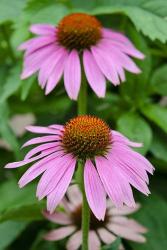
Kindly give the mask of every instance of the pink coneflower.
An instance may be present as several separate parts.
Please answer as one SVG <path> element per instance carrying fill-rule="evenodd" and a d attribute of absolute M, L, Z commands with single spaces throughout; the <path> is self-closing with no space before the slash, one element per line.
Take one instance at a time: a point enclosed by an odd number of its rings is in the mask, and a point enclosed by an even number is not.
<path fill-rule="evenodd" d="M 107 199 L 107 208 L 105 216 L 103 221 L 97 220 L 95 216 L 91 212 L 90 220 L 89 243 L 89 250 L 99 250 L 102 242 L 107 245 L 112 243 L 116 240 L 117 236 L 133 241 L 141 243 L 146 242 L 146 238 L 141 234 L 147 232 L 146 228 L 141 225 L 133 219 L 128 218 L 126 215 L 132 214 L 140 208 L 138 203 L 134 208 L 130 208 L 124 205 L 122 208 L 115 208 L 111 202 Z M 51 241 L 55 241 L 60 240 L 68 236 L 71 236 L 67 242 L 66 249 L 69 250 L 78 250 L 82 243 L 81 220 L 82 216 L 82 195 L 76 186 L 72 185 L 67 191 L 67 195 L 68 199 L 64 198 L 63 204 L 64 212 L 56 212 L 52 214 L 48 212 L 43 212 L 44 216 L 49 220 L 54 223 L 62 225 L 62 227 L 50 231 L 43 237 L 47 240 Z M 119 249 L 124 249 L 122 244 Z"/>
<path fill-rule="evenodd" d="M 64 80 L 65 88 L 70 98 L 76 100 L 79 92 L 81 81 L 81 68 L 80 59 L 83 59 L 83 66 L 88 82 L 95 93 L 100 97 L 104 97 L 106 90 L 106 78 L 115 85 L 119 85 L 121 81 L 125 81 L 125 74 L 124 70 L 137 74 L 140 73 L 140 70 L 130 57 L 134 57 L 139 59 L 143 59 L 144 55 L 136 49 L 129 39 L 121 33 L 102 27 L 101 23 L 93 16 L 81 13 L 75 13 L 64 17 L 60 22 L 57 27 L 47 24 L 35 24 L 30 27 L 30 31 L 38 35 L 38 37 L 30 39 L 19 47 L 20 50 L 25 50 L 24 67 L 21 77 L 23 80 L 38 71 L 38 80 L 41 87 L 45 89 L 45 93 L 48 94 L 55 88 L 63 74 L 64 76 Z"/>
<path fill-rule="evenodd" d="M 106 209 L 106 194 L 110 197 L 112 201 L 118 208 L 125 204 L 131 207 L 135 206 L 135 203 L 132 192 L 131 185 L 146 195 L 150 193 L 147 185 L 149 181 L 146 172 L 153 173 L 153 167 L 146 158 L 129 148 L 141 146 L 141 144 L 132 142 L 127 138 L 117 131 L 111 130 L 105 122 L 97 117 L 85 115 L 86 116 L 79 116 L 70 120 L 65 126 L 59 125 L 52 125 L 47 127 L 30 126 L 26 129 L 34 133 L 47 134 L 46 136 L 39 137 L 32 139 L 22 146 L 26 146 L 36 144 L 41 144 L 28 152 L 23 161 L 8 164 L 5 168 L 15 168 L 37 161 L 27 171 L 22 177 L 19 182 L 19 186 L 22 187 L 43 173 L 37 188 L 37 196 L 39 200 L 47 196 L 47 209 L 52 213 L 63 197 L 70 183 L 75 170 L 77 166 L 77 160 L 84 162 L 84 181 L 86 194 L 89 205 L 96 217 L 100 220 L 104 220 Z"/>

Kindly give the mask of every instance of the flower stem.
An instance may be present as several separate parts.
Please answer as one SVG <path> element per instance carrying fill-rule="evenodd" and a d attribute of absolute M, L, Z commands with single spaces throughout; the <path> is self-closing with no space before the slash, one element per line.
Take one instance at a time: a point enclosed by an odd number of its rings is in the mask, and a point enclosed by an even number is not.
<path fill-rule="evenodd" d="M 78 168 L 77 175 L 76 177 L 83 195 L 82 212 L 82 250 L 88 250 L 88 236 L 89 232 L 90 216 L 90 211 L 86 196 L 85 192 L 84 183 L 84 165 L 85 165 L 84 161 L 78 161 Z M 86 78 L 84 72 L 82 72 L 82 82 L 78 99 L 78 115 L 83 115 L 87 113 L 87 85 Z"/>
<path fill-rule="evenodd" d="M 82 76 L 82 82 L 79 95 L 78 100 L 78 115 L 83 115 L 87 113 L 87 84 L 86 80 L 84 73 L 82 75 L 84 75 L 84 76 Z"/>
<path fill-rule="evenodd" d="M 83 179 L 82 184 L 82 190 L 83 198 L 82 203 L 83 201 L 82 206 L 82 250 L 88 250 L 88 239 L 89 233 L 90 217 L 90 211 L 86 196 L 84 186 L 84 165 L 82 162 L 82 178 L 83 176 L 82 181 Z"/>

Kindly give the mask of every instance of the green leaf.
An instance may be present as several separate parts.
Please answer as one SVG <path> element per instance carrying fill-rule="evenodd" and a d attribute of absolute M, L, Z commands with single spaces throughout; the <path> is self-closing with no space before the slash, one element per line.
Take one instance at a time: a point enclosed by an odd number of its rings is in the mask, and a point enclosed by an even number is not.
<path fill-rule="evenodd" d="M 143 34 L 147 36 L 152 40 L 158 39 L 163 42 L 167 41 L 167 22 L 163 16 L 167 16 L 167 10 L 165 12 L 165 9 L 167 9 L 167 3 L 166 0 L 162 0 L 160 1 L 156 0 L 149 1 L 149 3 L 146 2 L 148 1 L 139 0 L 133 1 L 135 0 L 125 0 L 127 1 L 120 0 L 114 1 L 116 0 L 99 0 L 97 6 L 97 3 L 95 8 L 93 4 L 93 6 L 91 10 L 89 5 L 89 9 L 85 10 L 91 14 L 96 15 L 121 13 L 127 15 L 136 27 L 137 31 L 142 31 Z"/>
<path fill-rule="evenodd" d="M 161 131 L 155 131 L 153 135 L 153 140 L 151 144 L 150 150 L 156 158 L 160 159 L 167 162 L 167 135 L 165 134 Z"/>
<path fill-rule="evenodd" d="M 128 242 L 132 247 L 133 249 L 138 250 L 162 250 L 166 249 L 167 243 L 166 234 L 167 236 L 167 218 L 166 214 L 167 208 L 167 204 L 164 200 L 157 196 L 153 195 L 152 195 L 148 198 L 142 198 L 142 207 L 139 211 L 139 212 L 134 215 L 133 216 L 142 224 L 148 229 L 148 233 L 146 235 L 147 242 L 144 244 L 139 244 L 128 241 Z"/>
<path fill-rule="evenodd" d="M 15 154 L 16 159 L 19 159 L 20 157 L 20 146 L 15 135 L 11 129 L 8 123 L 9 117 L 9 111 L 8 107 L 6 103 L 2 103 L 4 104 L 0 104 L 0 133 L 3 139 L 10 145 L 13 150 Z"/>
<path fill-rule="evenodd" d="M 161 106 L 154 104 L 150 104 L 143 106 L 141 109 L 142 113 L 149 119 L 152 121 L 163 130 L 167 133 L 167 108 L 165 108 Z"/>
<path fill-rule="evenodd" d="M 69 9 L 67 8 L 65 4 L 61 3 L 65 1 L 54 1 L 44 0 L 38 1 L 34 0 L 30 0 L 27 4 L 26 11 L 26 13 L 29 17 L 29 19 L 31 23 L 49 23 L 54 25 L 59 22 L 59 20 L 69 13 Z"/>
<path fill-rule="evenodd" d="M 164 65 L 163 65 L 159 68 L 155 70 L 155 73 L 154 71 L 151 81 L 150 79 L 151 83 L 150 88 L 151 88 L 151 92 L 160 94 L 161 95 L 166 96 L 167 94 L 167 64 L 166 64 Z"/>
<path fill-rule="evenodd" d="M 121 246 L 121 238 L 118 237 L 111 245 L 104 246 L 100 249 L 103 250 L 119 250 L 120 244 Z"/>
<path fill-rule="evenodd" d="M 43 203 L 38 202 L 35 196 L 35 186 L 31 184 L 30 184 L 22 189 L 19 188 L 17 182 L 14 180 L 9 180 L 0 186 L 0 195 L 1 199 L 0 208 L 0 221 L 11 220 L 25 220 L 29 221 L 34 220 L 38 220 L 42 218 L 41 214 L 41 210 L 43 206 Z"/>
<path fill-rule="evenodd" d="M 148 123 L 141 117 L 137 114 L 135 113 L 129 112 L 124 114 L 118 119 L 117 124 L 117 129 L 133 141 L 143 143 L 143 147 L 137 149 L 137 151 L 143 154 L 145 154 L 148 150 L 150 146 L 152 139 L 152 131 Z"/>
<path fill-rule="evenodd" d="M 24 101 L 25 101 L 25 100 L 27 97 L 31 88 L 31 87 L 35 80 L 35 76 L 33 76 L 29 78 L 23 81 L 22 80 L 21 93 L 21 100 Z"/>
<path fill-rule="evenodd" d="M 0 0 L 0 23 L 12 20 L 12 21 L 17 19 L 20 14 L 21 14 L 23 9 L 25 6 L 26 1 L 24 0 L 13 0 L 15 1 L 7 0 Z"/>
<path fill-rule="evenodd" d="M 5 250 L 7 246 L 9 246 L 22 232 L 26 227 L 27 226 L 27 222 L 19 222 L 13 221 L 9 221 L 0 224 L 0 250 Z"/>
<path fill-rule="evenodd" d="M 0 95 L 0 103 L 2 103 L 6 100 L 17 91 L 20 86 L 21 83 L 20 76 L 21 69 L 20 68 L 17 64 L 14 68 L 12 68 L 10 72 L 2 89 Z"/>

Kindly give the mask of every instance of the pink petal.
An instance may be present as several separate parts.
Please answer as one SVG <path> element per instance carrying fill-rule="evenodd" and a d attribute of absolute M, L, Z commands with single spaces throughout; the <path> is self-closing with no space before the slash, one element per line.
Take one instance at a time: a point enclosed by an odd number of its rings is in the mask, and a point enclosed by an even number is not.
<path fill-rule="evenodd" d="M 47 197 L 47 210 L 48 210 L 52 213 L 58 204 L 62 199 L 65 194 L 66 191 L 71 181 L 72 177 L 74 173 L 76 162 L 76 160 L 74 160 L 72 164 L 68 167 L 67 171 L 66 171 L 56 187 L 55 188 Z"/>
<path fill-rule="evenodd" d="M 45 218 L 54 223 L 62 225 L 67 225 L 72 224 L 72 220 L 71 220 L 70 216 L 69 216 L 63 212 L 55 212 L 52 214 L 48 213 L 50 212 L 44 211 L 43 210 L 43 214 Z"/>
<path fill-rule="evenodd" d="M 117 175 L 115 171 L 112 166 L 113 165 L 109 166 L 109 161 L 108 161 L 103 157 L 96 157 L 95 162 L 96 160 L 96 166 L 101 180 L 108 195 L 113 202 L 116 206 L 121 207 L 123 204 L 124 197 L 122 191 L 120 184 L 120 182 L 117 178 Z"/>
<path fill-rule="evenodd" d="M 84 50 L 83 55 L 83 61 L 85 73 L 89 83 L 91 87 L 97 95 L 99 97 L 103 97 L 105 96 L 106 88 L 106 83 L 104 75 L 101 72 L 95 61 L 93 56 L 89 50 Z"/>
<path fill-rule="evenodd" d="M 66 49 L 60 47 L 56 47 L 58 48 L 49 56 L 48 57 L 42 65 L 39 72 L 38 80 L 41 86 L 44 87 L 46 83 L 50 76 L 50 75 L 54 70 L 54 69 L 59 61 L 67 55 L 67 53 Z"/>
<path fill-rule="evenodd" d="M 52 152 L 53 150 L 50 151 L 48 152 L 49 151 L 43 152 L 37 156 L 33 157 L 33 158 L 21 161 L 10 163 L 5 166 L 5 168 L 16 168 L 20 167 L 24 165 L 28 165 L 27 164 L 42 158 L 45 156 L 46 156 Z"/>
<path fill-rule="evenodd" d="M 130 219 L 126 217 L 122 216 L 113 216 L 112 218 L 111 216 L 111 221 L 112 223 L 121 225 L 125 227 L 127 227 L 135 232 L 140 233 L 146 233 L 147 231 L 147 229 L 143 226 L 133 219 Z"/>
<path fill-rule="evenodd" d="M 46 95 L 50 93 L 56 86 L 60 80 L 63 74 L 65 63 L 67 59 L 68 55 L 68 54 L 67 50 L 65 53 L 63 53 L 61 57 L 57 62 L 53 70 L 48 79 L 48 81 L 46 85 L 46 89 L 45 93 Z"/>
<path fill-rule="evenodd" d="M 56 35 L 56 29 L 53 25 L 45 24 L 34 24 L 32 25 L 31 25 L 29 30 L 33 33 L 39 35 Z"/>
<path fill-rule="evenodd" d="M 111 39 L 111 42 L 116 42 L 122 45 L 131 51 L 130 53 L 133 53 L 133 56 L 140 59 L 144 59 L 144 54 L 140 52 L 140 51 L 136 49 L 132 42 L 123 34 L 119 32 L 116 32 L 110 29 L 103 28 L 102 33 L 103 33 L 103 37 L 109 39 Z"/>
<path fill-rule="evenodd" d="M 68 170 L 68 168 L 71 168 L 71 165 L 74 164 L 74 160 L 72 159 L 71 155 L 66 155 L 56 159 L 52 162 L 47 170 L 43 175 L 40 180 L 38 184 L 37 189 L 36 196 L 37 194 L 38 199 L 42 199 L 47 195 L 53 191 L 59 183 L 65 174 Z"/>
<path fill-rule="evenodd" d="M 30 158 L 38 153 L 43 152 L 41 151 L 47 150 L 53 148 L 55 149 L 53 152 L 57 150 L 57 147 L 60 148 L 60 144 L 61 145 L 59 141 L 57 142 L 46 143 L 38 146 L 29 151 L 26 155 L 24 159 L 25 160 L 30 159 Z"/>
<path fill-rule="evenodd" d="M 51 128 L 59 130 L 64 130 L 64 126 L 62 125 L 56 124 L 52 124 L 54 125 L 49 125 L 49 128 Z"/>
<path fill-rule="evenodd" d="M 106 209 L 106 195 L 103 186 L 96 170 L 95 167 L 90 160 L 87 160 L 84 169 L 84 183 L 86 195 L 89 205 L 94 214 L 97 218 L 99 220 L 104 220 Z"/>
<path fill-rule="evenodd" d="M 76 100 L 78 96 L 79 91 L 81 82 L 81 69 L 79 56 L 77 51 L 73 49 L 70 53 L 66 61 L 64 71 L 64 80 L 65 88 L 70 98 Z"/>
<path fill-rule="evenodd" d="M 104 49 L 100 48 L 97 46 L 92 46 L 91 49 L 91 51 L 93 55 L 98 66 L 103 73 L 109 81 L 111 81 L 114 85 L 118 85 L 120 83 L 117 70 L 116 71 L 115 63 L 112 58 L 109 57 L 108 53 L 105 52 Z"/>
<path fill-rule="evenodd" d="M 89 250 L 100 250 L 100 246 L 101 247 L 100 241 L 96 233 L 94 232 L 96 231 L 89 231 L 89 241 L 88 242 L 89 246 Z"/>
<path fill-rule="evenodd" d="M 24 62 L 24 66 L 23 71 L 21 75 L 21 79 L 24 79 L 30 76 L 40 69 L 40 68 L 45 60 L 48 56 L 55 51 L 56 47 L 55 45 L 51 45 L 46 48 L 40 49 L 40 50 L 33 53 L 34 54 L 28 55 L 26 56 Z"/>
<path fill-rule="evenodd" d="M 52 229 L 49 233 L 45 234 L 44 239 L 50 241 L 55 241 L 60 240 L 67 237 L 68 236 L 73 233 L 76 229 L 76 227 L 74 226 L 68 226 L 66 227 L 62 227 L 58 229 L 53 230 Z"/>
<path fill-rule="evenodd" d="M 27 130 L 34 133 L 38 133 L 51 134 L 61 135 L 63 133 L 59 130 L 57 129 L 47 128 L 49 127 L 35 126 L 27 126 L 26 129 Z"/>
<path fill-rule="evenodd" d="M 124 207 L 120 208 L 112 207 L 109 211 L 110 214 L 113 215 L 128 215 L 133 213 L 137 211 L 138 211 L 139 207 L 140 209 L 140 204 L 136 203 L 136 206 L 132 208 L 133 207 L 122 206 Z"/>
<path fill-rule="evenodd" d="M 145 237 L 141 235 L 138 233 L 137 233 L 130 228 L 126 226 L 126 227 L 112 223 L 110 224 L 109 225 L 108 223 L 107 228 L 110 230 L 115 234 L 126 239 L 131 240 L 137 242 L 144 243 L 146 241 Z"/>
<path fill-rule="evenodd" d="M 67 195 L 71 203 L 72 203 L 76 206 L 80 205 L 82 202 L 82 195 L 77 185 L 72 185 L 68 188 L 67 193 Z"/>
<path fill-rule="evenodd" d="M 112 130 L 111 133 L 111 137 L 112 141 L 116 141 L 124 143 L 129 146 L 134 147 L 141 147 L 144 145 L 141 143 L 139 143 L 131 141 L 129 139 L 119 132 L 114 130 Z"/>
<path fill-rule="evenodd" d="M 42 37 L 36 37 L 29 40 L 21 44 L 18 48 L 18 50 L 30 50 L 28 51 L 32 53 L 35 50 L 47 45 L 51 44 L 55 41 L 55 37 L 53 36 L 46 36 Z"/>
<path fill-rule="evenodd" d="M 28 169 L 24 174 L 19 181 L 19 185 L 21 188 L 27 184 L 41 174 L 48 168 L 49 168 L 50 164 L 52 164 L 52 163 L 57 157 L 61 157 L 62 156 L 62 152 L 56 152 L 48 156 L 37 162 Z"/>
<path fill-rule="evenodd" d="M 131 169 L 127 167 L 128 161 L 126 162 L 124 161 L 125 157 L 126 159 L 127 153 L 126 151 L 116 150 L 112 150 L 112 154 L 110 154 L 110 164 L 113 164 L 113 161 L 117 167 L 117 170 L 118 168 L 120 172 L 128 182 L 141 192 L 145 194 L 146 195 L 148 195 L 150 192 L 145 182 L 139 175 L 139 174 L 134 171 Z M 120 155 L 121 153 L 121 157 L 120 159 Z"/>
<path fill-rule="evenodd" d="M 110 232 L 104 228 L 100 228 L 97 230 L 100 237 L 103 242 L 108 245 L 109 244 L 113 243 L 116 239 L 116 236 L 115 236 Z"/>
<path fill-rule="evenodd" d="M 110 55 L 112 61 L 114 62 L 115 66 L 118 65 L 122 66 L 122 67 L 131 72 L 137 74 L 141 72 L 140 70 L 130 57 L 124 53 L 115 46 L 110 44 L 108 41 L 108 40 L 103 39 L 98 45 L 99 49 L 100 47 L 102 51 L 107 54 L 107 52 L 109 57 Z"/>
<path fill-rule="evenodd" d="M 57 141 L 60 140 L 60 136 L 58 135 L 54 135 L 52 136 L 46 136 L 38 137 L 31 139 L 25 143 L 23 144 L 22 148 L 27 147 L 27 146 L 41 143 L 53 141 Z"/>
<path fill-rule="evenodd" d="M 79 231 L 78 231 L 71 236 L 68 241 L 66 247 L 67 250 L 75 250 L 79 249 L 80 245 L 81 247 L 82 241 L 82 233 L 80 229 Z"/>

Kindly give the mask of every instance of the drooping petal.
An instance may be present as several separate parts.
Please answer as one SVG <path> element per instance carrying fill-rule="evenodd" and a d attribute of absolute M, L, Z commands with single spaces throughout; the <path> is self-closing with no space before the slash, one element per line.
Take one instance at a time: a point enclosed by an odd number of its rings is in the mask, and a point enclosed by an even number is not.
<path fill-rule="evenodd" d="M 110 223 L 112 224 L 108 224 L 107 227 L 112 232 L 117 235 L 123 238 L 137 242 L 144 243 L 146 240 L 144 236 L 138 233 L 137 233 L 130 228 L 126 226 L 123 226 L 118 224 Z"/>
<path fill-rule="evenodd" d="M 60 240 L 68 236 L 73 233 L 76 229 L 76 227 L 74 226 L 68 226 L 66 227 L 62 227 L 58 229 L 52 230 L 48 233 L 44 235 L 44 239 L 50 241 L 55 241 Z"/>
<path fill-rule="evenodd" d="M 57 157 L 61 157 L 62 156 L 62 152 L 59 151 L 47 156 L 41 160 L 32 165 L 24 174 L 19 181 L 19 184 L 20 188 L 24 187 L 26 185 L 41 174 L 54 163 L 54 161 Z"/>
<path fill-rule="evenodd" d="M 94 57 L 96 62 L 100 69 L 106 77 L 110 81 L 115 85 L 118 85 L 120 82 L 118 75 L 118 73 L 116 69 L 114 61 L 109 57 L 108 53 L 106 53 L 100 48 L 96 46 L 92 46 L 91 49 L 91 51 Z"/>
<path fill-rule="evenodd" d="M 104 243 L 108 245 L 109 244 L 113 243 L 116 239 L 116 236 L 114 235 L 110 232 L 104 228 L 99 228 L 97 231 L 101 239 Z"/>
<path fill-rule="evenodd" d="M 44 211 L 42 212 L 45 218 L 54 223 L 56 223 L 62 225 L 68 225 L 72 224 L 72 220 L 70 218 L 66 213 L 62 212 L 55 212 L 52 214 L 51 215 L 48 211 Z"/>
<path fill-rule="evenodd" d="M 131 141 L 129 139 L 119 132 L 114 130 L 112 130 L 111 133 L 111 137 L 112 141 L 120 142 L 124 143 L 129 146 L 134 147 L 142 147 L 143 144 L 138 142 L 139 143 Z"/>
<path fill-rule="evenodd" d="M 103 157 L 96 157 L 95 161 L 96 163 L 97 170 L 99 174 L 101 180 L 107 193 L 113 202 L 116 206 L 120 207 L 123 205 L 123 201 L 124 199 L 122 191 L 119 180 L 118 181 L 116 172 L 112 166 L 113 165 L 109 166 L 109 161 Z"/>
<path fill-rule="evenodd" d="M 31 51 L 31 52 L 35 50 L 40 48 L 49 44 L 51 44 L 55 41 L 55 37 L 53 36 L 46 36 L 44 37 L 36 37 L 29 40 L 21 44 L 18 48 L 20 50 L 27 50 L 27 49 Z"/>
<path fill-rule="evenodd" d="M 45 24 L 34 24 L 32 25 L 31 25 L 29 30 L 33 33 L 39 35 L 56 35 L 56 29 L 53 25 Z"/>
<path fill-rule="evenodd" d="M 79 249 L 80 245 L 81 247 L 82 241 L 82 231 L 80 230 L 78 231 L 71 236 L 68 241 L 66 245 L 66 249 L 69 250 L 75 250 Z"/>
<path fill-rule="evenodd" d="M 47 197 L 47 210 L 48 210 L 52 213 L 58 204 L 62 199 L 65 194 L 66 191 L 70 183 L 75 169 L 76 161 L 75 159 L 72 164 L 68 167 L 67 171 L 66 171 L 61 179 L 55 188 Z"/>
<path fill-rule="evenodd" d="M 53 150 L 53 152 L 55 151 L 59 148 L 60 149 L 61 144 L 60 144 L 59 140 L 58 142 L 54 142 L 42 144 L 36 147 L 31 150 L 26 154 L 24 159 L 26 160 L 31 158 L 33 156 L 43 151 L 50 149 L 54 147 L 55 150 Z"/>
<path fill-rule="evenodd" d="M 46 85 L 46 89 L 45 93 L 46 95 L 50 93 L 56 86 L 60 80 L 63 74 L 65 64 L 68 56 L 68 52 L 66 51 L 67 52 L 63 53 L 61 57 L 56 64 L 52 72 L 49 77 Z"/>
<path fill-rule="evenodd" d="M 54 134 L 61 135 L 62 133 L 59 129 L 55 129 L 54 127 L 54 129 L 46 127 L 38 126 L 27 126 L 26 129 L 27 130 L 33 133 L 39 133 L 43 134 L 41 133 L 48 134 Z"/>
<path fill-rule="evenodd" d="M 58 141 L 60 140 L 60 136 L 58 135 L 52 135 L 54 136 L 50 135 L 52 136 L 47 136 L 37 137 L 29 140 L 25 143 L 23 144 L 22 148 L 32 145 L 41 143 L 54 141 Z"/>
<path fill-rule="evenodd" d="M 68 168 L 71 168 L 71 165 L 75 163 L 71 155 L 65 155 L 54 160 L 50 166 L 47 170 L 43 175 L 40 180 L 38 184 L 37 189 L 36 196 L 37 194 L 38 199 L 42 199 L 43 198 L 54 190 L 61 180 L 65 174 L 68 170 Z"/>
<path fill-rule="evenodd" d="M 106 195 L 103 186 L 96 170 L 95 167 L 90 160 L 87 160 L 84 169 L 84 181 L 86 196 L 90 207 L 95 216 L 100 220 L 104 220 L 104 218 L 106 210 Z"/>
<path fill-rule="evenodd" d="M 119 32 L 116 32 L 110 29 L 104 28 L 102 30 L 103 36 L 104 38 L 111 39 L 111 42 L 116 42 L 127 48 L 129 52 L 133 56 L 140 59 L 144 59 L 144 57 L 145 57 L 143 53 L 136 49 L 132 42 L 123 34 Z"/>
<path fill-rule="evenodd" d="M 119 215 L 117 216 L 122 215 L 128 215 L 133 213 L 137 211 L 138 211 L 139 207 L 140 209 L 140 204 L 136 203 L 136 206 L 132 208 L 133 207 L 124 206 L 121 208 L 112 207 L 109 211 L 109 214 L 114 215 Z"/>
<path fill-rule="evenodd" d="M 95 231 L 91 230 L 90 232 L 89 230 L 89 239 L 88 240 L 89 250 L 100 250 L 100 245 L 101 247 L 100 241 Z"/>
<path fill-rule="evenodd" d="M 97 65 L 96 61 L 95 61 L 93 56 L 89 50 L 84 50 L 83 55 L 83 61 L 85 73 L 88 81 L 91 87 L 97 95 L 97 96 L 102 97 L 106 96 L 105 95 L 106 89 L 106 83 L 104 75 L 101 72 L 98 66 Z"/>
<path fill-rule="evenodd" d="M 67 53 L 66 49 L 59 47 L 57 47 L 53 53 L 49 56 L 47 58 L 43 64 L 42 65 L 39 72 L 38 79 L 39 82 L 42 88 L 44 88 L 46 84 L 46 83 L 49 78 L 51 74 L 55 69 L 56 66 L 59 61 L 67 55 Z"/>
<path fill-rule="evenodd" d="M 82 195 L 78 187 L 79 186 L 73 185 L 72 185 L 68 188 L 67 193 L 67 195 L 71 203 L 72 203 L 76 206 L 77 206 L 82 203 Z"/>
<path fill-rule="evenodd" d="M 76 100 L 78 96 L 79 91 L 81 82 L 81 69 L 79 56 L 77 51 L 73 49 L 70 53 L 66 61 L 64 71 L 64 80 L 65 88 L 70 98 Z"/>

